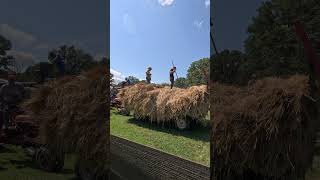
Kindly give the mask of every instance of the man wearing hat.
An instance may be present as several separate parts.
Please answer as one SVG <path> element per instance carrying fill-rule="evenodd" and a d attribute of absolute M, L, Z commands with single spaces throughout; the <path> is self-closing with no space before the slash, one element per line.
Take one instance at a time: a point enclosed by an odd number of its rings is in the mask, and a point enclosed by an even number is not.
<path fill-rule="evenodd" d="M 173 68 L 170 69 L 169 75 L 170 75 L 171 89 L 173 88 L 174 84 L 174 73 L 176 72 L 176 68 L 174 65 Z"/>
<path fill-rule="evenodd" d="M 50 62 L 55 65 L 57 66 L 55 67 L 57 67 L 59 71 L 59 75 L 60 77 L 65 75 L 66 72 L 65 67 L 65 59 L 64 55 L 61 54 L 63 53 L 60 53 L 56 51 L 57 52 L 50 52 L 49 54 L 49 58 L 48 56 L 49 62 Z"/>
<path fill-rule="evenodd" d="M 0 97 L 2 117 L 1 118 L 2 122 L 0 122 L 0 128 L 2 128 L 7 129 L 9 125 L 9 113 L 12 108 L 15 108 L 23 99 L 25 95 L 25 90 L 23 85 L 16 83 L 16 72 L 10 70 L 8 73 L 8 82 L 0 87 Z"/>
<path fill-rule="evenodd" d="M 151 74 L 152 76 L 151 72 L 152 68 L 150 67 L 148 67 L 146 73 L 146 81 L 149 85 L 151 82 Z"/>

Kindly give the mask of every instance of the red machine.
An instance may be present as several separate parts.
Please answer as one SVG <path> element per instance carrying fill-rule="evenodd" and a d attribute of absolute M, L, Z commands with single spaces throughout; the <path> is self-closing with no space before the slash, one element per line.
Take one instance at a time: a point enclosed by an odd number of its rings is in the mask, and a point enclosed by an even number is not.
<path fill-rule="evenodd" d="M 64 154 L 52 152 L 44 145 L 40 143 L 39 136 L 39 126 L 35 123 L 30 115 L 25 115 L 23 111 L 19 111 L 17 107 L 9 112 L 9 126 L 7 130 L 1 130 L 0 135 L 0 144 L 8 144 L 13 145 L 20 146 L 24 148 L 26 154 L 31 157 L 33 161 L 35 161 L 39 168 L 50 172 L 54 171 L 56 172 L 62 170 L 64 163 Z"/>

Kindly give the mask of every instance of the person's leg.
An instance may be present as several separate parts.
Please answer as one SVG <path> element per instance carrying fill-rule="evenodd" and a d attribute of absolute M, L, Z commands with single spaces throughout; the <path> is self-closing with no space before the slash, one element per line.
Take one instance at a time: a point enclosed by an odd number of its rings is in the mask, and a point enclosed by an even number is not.
<path fill-rule="evenodd" d="M 4 110 L 2 114 L 3 116 L 2 115 L 3 121 L 3 128 L 6 129 L 8 128 L 9 122 L 9 121 L 8 117 L 9 119 L 8 112 Z"/>

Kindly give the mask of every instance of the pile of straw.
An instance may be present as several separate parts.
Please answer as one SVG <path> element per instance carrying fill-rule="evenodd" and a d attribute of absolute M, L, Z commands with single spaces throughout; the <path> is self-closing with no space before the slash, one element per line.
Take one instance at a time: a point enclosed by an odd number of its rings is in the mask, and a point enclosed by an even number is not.
<path fill-rule="evenodd" d="M 119 92 L 119 97 L 124 107 L 129 111 L 133 111 L 136 118 L 141 119 L 146 119 L 152 122 L 161 123 L 170 122 L 174 122 L 175 120 L 188 118 L 190 119 L 199 121 L 205 119 L 206 116 L 209 110 L 209 95 L 206 86 L 194 86 L 187 89 L 183 89 L 177 88 L 170 89 L 170 87 L 161 87 L 149 84 L 140 83 L 135 85 L 127 87 L 123 89 Z"/>
<path fill-rule="evenodd" d="M 108 166 L 109 158 L 109 82 L 108 67 L 102 66 L 83 73 L 79 76 L 74 76 L 64 77 L 60 79 L 49 82 L 32 94 L 31 98 L 23 106 L 34 114 L 35 121 L 39 123 L 40 129 L 40 135 L 41 143 L 47 145 L 56 151 L 73 152 L 78 153 L 81 159 L 91 160 L 105 164 Z"/>
<path fill-rule="evenodd" d="M 313 155 L 313 151 L 317 120 L 317 107 L 311 97 L 311 89 L 309 83 L 309 79 L 305 76 L 296 75 L 287 79 L 269 78 L 258 80 L 247 88 L 234 87 L 217 84 L 211 88 L 211 102 L 213 106 L 212 120 L 213 125 L 211 141 L 212 143 L 212 150 L 211 154 L 212 158 L 213 178 L 216 179 L 254 179 L 283 179 L 292 180 L 304 177 L 306 170 L 311 167 Z"/>

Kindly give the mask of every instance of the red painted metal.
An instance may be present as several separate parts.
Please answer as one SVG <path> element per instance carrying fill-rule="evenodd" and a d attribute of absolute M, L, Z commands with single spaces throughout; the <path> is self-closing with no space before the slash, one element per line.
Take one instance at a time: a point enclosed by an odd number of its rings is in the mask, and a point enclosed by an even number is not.
<path fill-rule="evenodd" d="M 312 46 L 312 45 L 307 33 L 304 28 L 301 22 L 297 20 L 296 20 L 294 24 L 296 33 L 297 35 L 303 43 L 305 52 L 309 60 L 313 70 L 318 80 L 320 80 L 320 65 L 316 52 Z"/>

